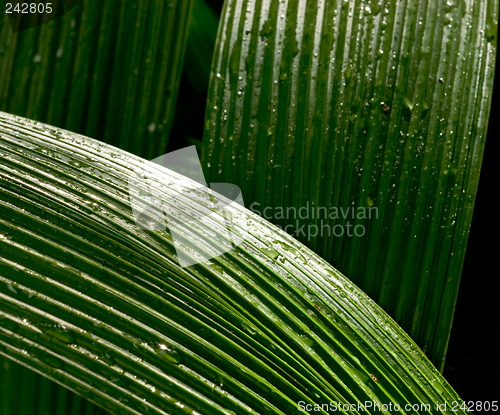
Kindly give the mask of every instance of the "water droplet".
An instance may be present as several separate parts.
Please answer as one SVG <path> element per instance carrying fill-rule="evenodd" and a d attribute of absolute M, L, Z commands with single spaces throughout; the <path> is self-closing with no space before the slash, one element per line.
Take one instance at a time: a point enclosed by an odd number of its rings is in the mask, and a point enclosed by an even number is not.
<path fill-rule="evenodd" d="M 300 337 L 302 341 L 307 347 L 311 348 L 314 344 L 315 343 L 314 340 L 306 335 L 300 335 Z"/>
<path fill-rule="evenodd" d="M 156 352 L 158 356 L 159 356 L 164 360 L 177 365 L 183 363 L 184 360 L 181 354 L 177 351 L 169 347 L 165 344 L 159 344 L 155 349 Z"/>
<path fill-rule="evenodd" d="M 69 329 L 61 325 L 57 324 L 52 324 L 45 327 L 42 327 L 42 329 L 47 335 L 56 339 L 61 342 L 66 344 L 70 344 L 75 343 L 75 338 L 73 334 L 72 330 Z"/>
<path fill-rule="evenodd" d="M 404 97 L 403 101 L 405 106 L 411 111 L 412 111 L 415 105 L 414 104 L 409 98 L 405 97 Z"/>
<path fill-rule="evenodd" d="M 438 393 L 442 394 L 446 391 L 445 390 L 443 386 L 438 379 L 433 379 L 435 380 L 431 382 L 434 387 L 438 392 Z"/>
<path fill-rule="evenodd" d="M 276 259 L 279 255 L 279 254 L 280 253 L 273 249 L 261 249 L 262 252 L 266 254 L 266 255 L 272 259 Z"/>
<path fill-rule="evenodd" d="M 267 19 L 263 25 L 261 31 L 260 30 L 260 35 L 262 38 L 267 37 L 269 37 L 272 33 L 272 24 L 271 19 Z"/>
<path fill-rule="evenodd" d="M 348 66 L 345 72 L 345 78 L 346 82 L 349 82 L 350 78 L 351 80 L 352 74 L 352 70 L 350 66 Z"/>
<path fill-rule="evenodd" d="M 232 221 L 233 217 L 232 213 L 228 210 L 227 209 L 223 209 L 222 212 L 227 221 Z"/>
<path fill-rule="evenodd" d="M 361 366 L 362 365 L 360 359 L 353 355 L 351 355 L 351 357 L 357 364 Z"/>
<path fill-rule="evenodd" d="M 488 17 L 488 20 L 485 29 L 485 35 L 488 42 L 489 42 L 493 41 L 497 33 L 498 29 L 498 23 L 494 18 L 493 16 L 493 12 L 491 11 Z"/>
<path fill-rule="evenodd" d="M 17 292 L 15 288 L 13 287 L 11 282 L 7 283 L 7 288 L 12 292 L 16 294 L 17 294 Z"/>
<path fill-rule="evenodd" d="M 243 323 L 243 327 L 247 333 L 248 332 L 251 335 L 255 335 L 257 332 L 255 328 L 249 324 L 247 324 Z"/>

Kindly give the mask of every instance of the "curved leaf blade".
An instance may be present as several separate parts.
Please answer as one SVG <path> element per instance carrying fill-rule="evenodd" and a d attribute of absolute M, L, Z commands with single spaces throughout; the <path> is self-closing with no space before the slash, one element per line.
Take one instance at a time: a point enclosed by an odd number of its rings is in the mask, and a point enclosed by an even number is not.
<path fill-rule="evenodd" d="M 439 368 L 443 368 L 476 192 L 491 100 L 497 40 L 498 2 L 494 0 L 421 1 L 313 1 L 227 0 L 218 37 L 207 106 L 202 163 L 209 181 L 235 182 L 243 191 L 244 200 L 264 215 L 264 208 L 275 223 L 286 229 L 354 281 L 404 327 Z M 376 217 L 368 217 L 369 208 L 376 209 Z M 300 217 L 300 208 L 307 210 L 307 218 Z M 358 208 L 366 212 L 358 217 Z M 359 226 L 357 237 L 352 230 Z"/>
<path fill-rule="evenodd" d="M 347 404 L 370 401 L 382 404 L 431 404 L 420 413 L 435 413 L 435 404 L 461 400 L 406 333 L 373 301 L 321 258 L 279 229 L 234 203 L 228 207 L 233 222 L 227 224 L 227 215 L 218 213 L 192 224 L 185 232 L 194 234 L 202 250 L 208 241 L 219 242 L 228 226 L 242 242 L 229 253 L 184 269 L 176 263 L 174 242 L 168 232 L 158 229 L 147 231 L 137 226 L 131 211 L 128 187 L 131 178 L 141 189 L 147 184 L 170 208 L 165 214 L 176 218 L 191 213 L 194 218 L 209 200 L 224 198 L 197 186 L 197 192 L 184 191 L 190 180 L 154 164 L 94 140 L 4 113 L 0 114 L 0 353 L 62 384 L 113 413 L 294 413 L 300 404 L 327 404 L 331 401 Z"/>

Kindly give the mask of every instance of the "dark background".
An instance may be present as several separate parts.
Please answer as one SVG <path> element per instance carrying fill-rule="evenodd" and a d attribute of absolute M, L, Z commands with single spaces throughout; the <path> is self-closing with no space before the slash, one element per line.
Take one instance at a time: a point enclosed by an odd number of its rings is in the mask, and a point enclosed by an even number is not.
<path fill-rule="evenodd" d="M 500 88 L 500 61 L 497 53 L 497 61 L 493 99 L 483 161 L 472 223 L 469 237 L 459 293 L 444 372 L 444 376 L 464 401 L 493 400 L 500 400 L 500 336 L 498 307 L 500 303 L 499 292 L 500 286 L 499 282 L 500 268 L 498 264 L 499 259 L 500 233 L 498 209 L 499 199 L 497 194 L 499 187 L 499 142 Z"/>

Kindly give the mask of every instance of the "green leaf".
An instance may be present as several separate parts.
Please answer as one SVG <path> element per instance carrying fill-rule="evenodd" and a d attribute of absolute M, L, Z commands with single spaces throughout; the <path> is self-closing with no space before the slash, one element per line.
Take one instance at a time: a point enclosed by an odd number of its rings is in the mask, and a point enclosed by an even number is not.
<path fill-rule="evenodd" d="M 138 0 L 123 2 L 114 0 L 106 1 L 81 0 L 73 10 L 62 17 L 26 31 L 13 34 L 5 13 L 0 30 L 0 109 L 45 122 L 112 143 L 133 152 L 151 158 L 165 152 L 173 119 L 185 49 L 192 0 L 180 1 Z M 11 364 L 4 374 L 7 379 L 26 376 L 27 370 Z M 10 412 L 5 408 L 6 413 L 25 413 L 14 409 Z M 0 400 L 6 402 L 5 393 Z M 48 413 L 56 413 L 51 408 Z"/>
<path fill-rule="evenodd" d="M 104 415 L 105 411 L 75 394 L 65 387 L 61 387 L 47 378 L 39 375 L 33 371 L 20 365 L 9 359 L 0 356 L 0 414 L 5 415 L 83 415 Z"/>
<path fill-rule="evenodd" d="M 81 0 L 72 10 L 61 17 L 31 29 L 13 34 L 5 13 L 0 32 L 0 110 L 23 116 L 93 137 L 148 158 L 153 158 L 165 153 L 172 123 L 184 58 L 189 18 L 193 0 L 158 0 L 110 1 Z"/>
<path fill-rule="evenodd" d="M 268 0 L 244 1 L 227 0 L 221 20 L 209 90 L 204 137 L 203 165 L 208 182 L 230 182 L 240 186 L 245 202 L 291 233 L 346 275 L 401 324 L 439 369 L 443 367 L 453 316 L 479 175 L 491 100 L 497 39 L 498 0 L 343 1 L 323 0 L 277 2 Z"/>
<path fill-rule="evenodd" d="M 95 140 L 1 112 L 0 121 L 0 354 L 39 372 L 114 413 L 163 413 L 288 414 L 297 412 L 299 405 L 355 404 L 370 401 L 378 404 L 431 405 L 418 413 L 438 413 L 434 405 L 462 401 L 407 334 L 384 311 L 328 263 L 275 226 L 235 203 L 206 217 L 200 216 L 214 199 L 217 204 L 230 201 L 165 168 Z M 165 219 L 189 218 L 181 236 L 204 252 L 229 241 L 235 245 L 229 252 L 189 267 L 178 266 L 176 247 L 170 233 L 157 227 L 150 231 L 136 225 L 131 206 L 131 191 L 147 193 L 163 203 Z M 197 251 L 187 247 L 186 254 L 198 258 Z"/>

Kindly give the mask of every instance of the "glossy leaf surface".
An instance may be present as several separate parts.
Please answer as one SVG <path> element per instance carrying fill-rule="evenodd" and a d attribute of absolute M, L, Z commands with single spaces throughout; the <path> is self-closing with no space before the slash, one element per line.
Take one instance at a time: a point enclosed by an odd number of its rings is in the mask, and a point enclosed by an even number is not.
<path fill-rule="evenodd" d="M 411 339 L 381 308 L 324 260 L 273 225 L 236 204 L 190 225 L 186 232 L 196 236 L 200 249 L 208 249 L 208 242 L 222 243 L 227 226 L 241 242 L 229 253 L 184 269 L 177 264 L 172 236 L 166 230 L 146 230 L 137 226 L 131 211 L 129 189 L 131 179 L 139 189 L 153 189 L 155 197 L 165 201 L 173 218 L 199 213 L 210 201 L 223 199 L 204 188 L 186 191 L 192 181 L 171 171 L 100 142 L 53 127 L 3 113 L 0 117 L 0 353 L 62 384 L 109 411 L 122 414 L 249 413 L 284 414 L 296 413 L 300 402 L 307 404 L 352 403 L 370 401 L 381 404 L 431 405 L 419 413 L 436 413 L 435 404 L 461 400 Z"/>
<path fill-rule="evenodd" d="M 497 42 L 498 0 L 422 0 L 418 1 L 318 0 L 227 0 L 221 20 L 213 64 L 204 135 L 203 167 L 210 182 L 231 182 L 241 187 L 246 204 L 289 232 L 346 275 L 398 321 L 439 368 L 443 367 L 453 316 L 479 175 L 491 100 Z"/>

